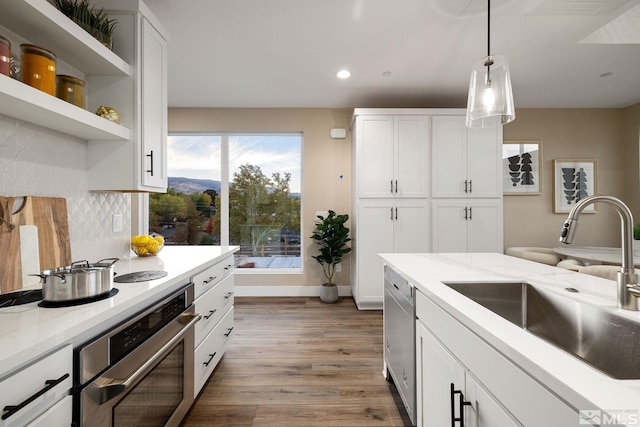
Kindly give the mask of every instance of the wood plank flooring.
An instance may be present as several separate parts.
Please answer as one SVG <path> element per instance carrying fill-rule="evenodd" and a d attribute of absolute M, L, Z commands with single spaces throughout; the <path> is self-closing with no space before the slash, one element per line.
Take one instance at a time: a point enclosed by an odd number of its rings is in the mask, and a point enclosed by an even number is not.
<path fill-rule="evenodd" d="M 235 299 L 235 323 L 234 336 L 229 348 L 183 423 L 184 427 L 405 427 L 411 426 L 394 386 L 383 378 L 382 311 L 358 311 L 351 298 L 342 298 L 337 304 L 324 304 L 317 298 L 291 297 L 263 297 L 257 298 L 241 297 Z"/>

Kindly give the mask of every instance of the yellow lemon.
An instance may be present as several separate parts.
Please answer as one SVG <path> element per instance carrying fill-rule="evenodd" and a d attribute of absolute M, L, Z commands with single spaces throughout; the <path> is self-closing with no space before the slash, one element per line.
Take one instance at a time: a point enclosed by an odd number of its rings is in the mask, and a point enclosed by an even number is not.
<path fill-rule="evenodd" d="M 141 236 L 136 236 L 136 241 L 135 245 L 138 246 L 145 246 L 149 241 L 151 239 L 150 236 L 146 235 L 139 235 Z"/>
<path fill-rule="evenodd" d="M 151 240 L 145 247 L 150 253 L 154 254 L 158 252 L 160 247 L 158 242 L 154 240 Z"/>
<path fill-rule="evenodd" d="M 153 239 L 155 240 L 161 245 L 165 244 L 164 243 L 164 238 L 161 236 L 157 236 Z"/>
<path fill-rule="evenodd" d="M 136 251 L 137 255 L 141 256 L 145 256 L 148 254 L 148 250 L 144 247 L 137 247 L 135 251 Z"/>

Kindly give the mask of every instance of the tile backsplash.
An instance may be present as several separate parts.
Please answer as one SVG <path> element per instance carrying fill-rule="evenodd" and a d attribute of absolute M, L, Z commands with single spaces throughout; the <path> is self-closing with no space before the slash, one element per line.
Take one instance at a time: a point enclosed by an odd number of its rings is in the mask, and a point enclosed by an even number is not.
<path fill-rule="evenodd" d="M 0 115 L 0 196 L 30 196 L 64 197 L 67 201 L 72 260 L 86 259 L 93 262 L 103 258 L 127 256 L 131 225 L 131 199 L 129 194 L 119 193 L 103 193 L 89 192 L 88 187 L 87 156 L 87 141 L 5 116 Z M 112 217 L 116 214 L 122 215 L 123 223 L 122 232 L 112 232 Z"/>

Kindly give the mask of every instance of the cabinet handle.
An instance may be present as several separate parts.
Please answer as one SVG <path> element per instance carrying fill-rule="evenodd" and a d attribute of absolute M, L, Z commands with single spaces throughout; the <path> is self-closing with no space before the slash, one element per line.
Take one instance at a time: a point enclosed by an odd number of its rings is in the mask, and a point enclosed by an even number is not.
<path fill-rule="evenodd" d="M 458 422 L 460 423 L 460 427 L 464 427 L 464 406 L 470 406 L 472 402 L 465 401 L 464 396 L 461 390 L 455 390 L 454 384 L 451 382 L 450 387 L 451 395 L 450 393 L 451 421 L 451 427 L 455 427 L 455 423 Z M 455 417 L 455 405 L 454 403 L 456 394 L 459 394 L 459 417 Z"/>
<path fill-rule="evenodd" d="M 150 154 L 148 154 L 145 156 L 150 158 L 150 169 L 146 170 L 146 172 L 150 173 L 151 177 L 152 176 L 154 175 L 153 168 L 154 170 L 153 154 L 153 150 L 150 150 Z"/>
<path fill-rule="evenodd" d="M 468 180 L 465 180 L 464 183 L 464 192 L 467 193 L 468 193 Z"/>
<path fill-rule="evenodd" d="M 468 209 L 466 206 L 464 209 L 464 219 L 467 220 L 468 218 Z"/>
<path fill-rule="evenodd" d="M 467 219 L 472 220 L 472 207 L 469 207 L 469 218 Z"/>
<path fill-rule="evenodd" d="M 208 315 L 203 316 L 205 320 L 207 320 L 218 310 L 216 309 L 212 310 L 210 310 Z"/>
<path fill-rule="evenodd" d="M 395 211 L 395 220 L 398 220 L 398 210 L 396 206 Z"/>
<path fill-rule="evenodd" d="M 203 362 L 203 365 L 206 367 L 210 364 L 214 357 L 216 356 L 217 352 L 212 353 L 214 354 L 209 354 L 209 359 L 205 362 Z"/>
<path fill-rule="evenodd" d="M 234 328 L 235 327 L 230 327 L 232 328 L 228 328 L 228 332 L 224 334 L 225 337 L 229 337 Z"/>
<path fill-rule="evenodd" d="M 224 297 L 225 300 L 228 300 L 232 296 L 235 294 L 232 292 L 228 292 Z"/>
<path fill-rule="evenodd" d="M 210 276 L 207 280 L 203 280 L 203 284 L 208 284 L 217 278 L 217 276 Z"/>
<path fill-rule="evenodd" d="M 472 193 L 472 180 L 469 180 L 469 193 Z"/>
<path fill-rule="evenodd" d="M 391 207 L 390 210 L 390 220 L 394 221 L 393 220 L 393 207 Z"/>
<path fill-rule="evenodd" d="M 45 387 L 34 394 L 19 404 L 17 405 L 8 405 L 3 408 L 3 413 L 0 419 L 4 420 L 7 419 L 46 393 L 69 377 L 69 373 L 67 373 L 55 380 L 45 380 Z"/>
<path fill-rule="evenodd" d="M 398 193 L 398 182 L 399 181 L 395 180 L 395 193 Z"/>
<path fill-rule="evenodd" d="M 393 193 L 393 180 L 390 180 L 390 192 Z"/>

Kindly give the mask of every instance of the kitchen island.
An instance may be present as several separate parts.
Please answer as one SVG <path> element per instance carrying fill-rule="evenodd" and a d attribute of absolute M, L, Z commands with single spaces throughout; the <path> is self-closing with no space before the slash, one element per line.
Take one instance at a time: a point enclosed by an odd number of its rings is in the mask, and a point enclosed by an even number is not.
<path fill-rule="evenodd" d="M 465 254 L 382 254 L 384 263 L 398 272 L 416 288 L 417 343 L 418 425 L 430 425 L 428 409 L 423 403 L 432 398 L 429 388 L 441 370 L 430 370 L 430 364 L 444 361 L 442 366 L 451 366 L 457 389 L 467 389 L 463 398 L 470 402 L 469 410 L 478 412 L 478 425 L 504 426 L 549 426 L 594 425 L 637 425 L 640 421 L 640 380 L 621 380 L 610 377 L 573 356 L 488 310 L 441 282 L 514 282 L 515 287 L 522 282 L 612 311 L 636 322 L 640 322 L 640 313 L 616 309 L 616 282 L 500 254 L 469 253 Z M 425 353 L 427 344 L 441 348 L 443 357 L 433 357 Z M 442 397 L 448 409 L 450 396 Z M 572 288 L 580 291 L 569 293 L 564 288 Z M 456 405 L 456 417 L 460 413 Z"/>

